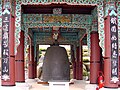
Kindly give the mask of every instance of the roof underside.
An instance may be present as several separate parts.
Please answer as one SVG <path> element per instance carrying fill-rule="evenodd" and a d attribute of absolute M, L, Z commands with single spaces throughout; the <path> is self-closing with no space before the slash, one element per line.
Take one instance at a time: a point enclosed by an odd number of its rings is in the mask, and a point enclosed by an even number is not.
<path fill-rule="evenodd" d="M 75 5 L 59 4 L 54 4 L 44 5 L 40 4 L 42 5 L 22 5 L 22 12 L 25 14 L 53 14 L 53 9 L 56 8 L 60 8 L 62 9 L 62 13 L 60 14 L 84 14 L 91 15 L 92 10 L 96 7 L 95 6 L 85 5 Z M 34 34 L 38 37 L 37 41 L 38 40 L 37 42 L 40 44 L 50 44 L 51 42 L 50 40 L 51 37 L 48 35 L 52 35 L 52 27 L 41 27 L 37 28 L 33 28 L 29 29 L 33 34 L 34 36 Z M 60 33 L 62 37 L 60 42 L 63 44 L 70 44 L 68 43 L 73 42 L 72 40 L 78 40 L 75 35 L 78 35 L 78 33 L 84 31 L 84 29 L 78 28 L 66 28 L 60 27 Z M 66 39 L 69 39 L 72 41 L 68 42 L 70 41 Z M 38 35 L 42 35 L 43 36 L 38 36 Z M 74 36 L 70 36 L 72 35 L 74 34 Z M 87 39 L 83 40 L 86 41 L 86 40 Z M 81 34 L 83 34 L 82 32 Z M 49 39 L 50 39 L 49 41 L 48 39 Z M 47 34 L 44 34 L 45 33 Z M 68 36 L 65 36 L 66 35 Z M 66 37 L 63 37 L 64 36 Z"/>

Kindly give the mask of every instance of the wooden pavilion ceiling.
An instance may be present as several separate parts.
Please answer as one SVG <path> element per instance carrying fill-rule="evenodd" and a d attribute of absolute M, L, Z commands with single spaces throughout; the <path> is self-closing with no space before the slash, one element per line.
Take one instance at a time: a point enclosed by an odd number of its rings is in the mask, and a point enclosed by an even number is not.
<path fill-rule="evenodd" d="M 84 5 L 74 5 L 60 4 L 50 4 L 48 5 L 22 5 L 22 9 L 23 13 L 28 14 L 53 14 L 53 9 L 56 8 L 62 8 L 62 14 L 91 14 L 91 12 L 95 7 L 96 6 Z"/>
<path fill-rule="evenodd" d="M 44 44 L 42 45 L 47 44 L 52 44 L 53 42 L 52 35 L 52 31 L 53 27 L 42 27 L 38 28 L 29 28 L 29 37 L 31 35 L 35 35 L 36 39 L 33 40 L 36 40 L 37 44 Z M 60 44 L 69 44 L 77 41 L 75 40 L 78 40 L 78 33 L 84 29 L 78 28 L 70 28 L 60 27 L 59 29 L 60 33 L 58 34 L 60 34 L 59 39 L 60 40 L 58 40 Z"/>
<path fill-rule="evenodd" d="M 56 8 L 60 8 L 62 9 L 62 13 L 60 14 L 85 14 L 90 15 L 92 11 L 96 6 L 84 5 L 75 5 L 59 4 L 54 4 L 44 5 L 40 4 L 42 5 L 22 5 L 22 12 L 25 14 L 53 14 L 53 9 Z M 84 31 L 83 29 L 79 28 L 68 28 L 68 27 L 66 28 L 60 27 L 60 33 L 61 37 L 59 41 L 61 42 L 59 43 L 65 44 L 69 44 L 77 41 L 79 37 L 78 33 L 81 33 L 82 35 L 82 31 Z M 50 39 L 52 34 L 52 27 L 41 27 L 37 28 L 32 28 L 28 30 L 30 30 L 32 34 L 30 34 L 30 31 L 29 33 L 30 35 L 34 34 L 32 35 L 36 35 L 36 39 L 38 43 L 39 41 L 39 44 L 50 44 L 52 41 L 52 39 Z M 86 42 L 86 39 L 83 40 Z"/>

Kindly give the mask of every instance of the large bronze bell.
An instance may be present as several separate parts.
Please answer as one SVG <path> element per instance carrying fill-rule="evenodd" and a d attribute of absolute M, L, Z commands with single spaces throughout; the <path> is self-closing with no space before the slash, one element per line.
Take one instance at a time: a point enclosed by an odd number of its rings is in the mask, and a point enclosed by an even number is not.
<path fill-rule="evenodd" d="M 55 81 L 60 80 L 70 80 L 70 69 L 68 57 L 67 53 L 65 49 L 65 48 L 58 46 L 52 46 L 47 49 L 43 63 L 43 81 L 47 82 L 50 81 L 55 80 L 53 81 L 57 80 Z"/>

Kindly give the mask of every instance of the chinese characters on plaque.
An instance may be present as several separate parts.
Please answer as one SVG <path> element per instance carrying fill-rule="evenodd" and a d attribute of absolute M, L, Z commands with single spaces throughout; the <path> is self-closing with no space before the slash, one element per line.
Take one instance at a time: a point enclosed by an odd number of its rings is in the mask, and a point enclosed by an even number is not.
<path fill-rule="evenodd" d="M 2 20 L 3 18 L 2 25 L 2 80 L 6 80 L 5 81 L 10 79 L 9 74 L 9 24 L 10 14 L 6 13 L 3 13 Z"/>
<path fill-rule="evenodd" d="M 117 17 L 113 15 L 111 16 L 110 17 L 110 28 L 111 38 L 110 36 L 111 40 L 111 78 L 112 80 L 110 81 L 116 82 L 118 78 L 118 35 L 117 22 Z"/>

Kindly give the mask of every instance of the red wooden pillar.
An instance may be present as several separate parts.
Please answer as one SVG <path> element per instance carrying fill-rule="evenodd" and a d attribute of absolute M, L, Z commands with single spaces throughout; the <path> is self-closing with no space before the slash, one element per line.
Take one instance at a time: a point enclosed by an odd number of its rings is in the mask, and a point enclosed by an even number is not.
<path fill-rule="evenodd" d="M 82 55 L 81 57 L 82 51 L 81 53 L 82 49 L 81 51 L 82 47 L 81 49 L 82 45 L 81 45 L 77 47 L 76 50 L 76 60 L 77 58 L 76 63 L 76 79 L 78 80 L 82 80 L 82 66 L 83 68 L 82 63 L 82 58 L 81 60 Z"/>
<path fill-rule="evenodd" d="M 93 31 L 92 30 L 90 39 L 91 41 L 91 46 L 90 50 L 91 48 L 90 59 L 90 83 L 92 84 L 96 84 L 97 83 L 98 73 L 100 69 L 100 52 L 99 39 L 98 32 L 97 31 Z"/>
<path fill-rule="evenodd" d="M 74 53 L 74 47 L 75 46 L 71 45 L 71 56 L 73 67 L 73 79 L 76 79 L 76 63 Z"/>
<path fill-rule="evenodd" d="M 110 16 L 107 16 L 105 19 L 105 54 L 104 67 L 104 87 L 113 88 L 117 88 L 118 86 L 118 84 L 116 83 L 111 82 L 111 44 L 110 46 L 111 42 L 111 38 L 110 35 L 111 37 L 110 32 Z M 118 55 L 118 52 L 117 53 Z"/>
<path fill-rule="evenodd" d="M 29 64 L 31 56 L 30 50 L 30 46 L 29 44 L 28 51 L 28 79 L 30 75 L 29 73 L 31 72 L 29 72 L 30 68 Z"/>
<path fill-rule="evenodd" d="M 30 45 L 29 56 L 30 54 L 29 59 L 28 64 L 29 62 L 28 71 L 28 78 L 30 79 L 34 79 L 34 46 Z"/>
<path fill-rule="evenodd" d="M 15 18 L 11 15 L 10 11 L 10 7 L 9 9 L 7 8 L 6 7 L 7 12 L 6 13 L 5 8 L 3 8 L 2 19 L 3 19 L 2 22 L 2 70 L 1 81 L 1 85 L 4 86 L 15 86 L 15 62 L 14 47 L 14 43 L 15 45 L 14 40 L 16 39 L 14 39 L 15 23 Z M 6 3 L 7 2 L 3 3 L 6 4 Z"/>
<path fill-rule="evenodd" d="M 119 54 L 119 88 L 120 86 L 120 52 Z"/>
<path fill-rule="evenodd" d="M 15 57 L 15 78 L 16 82 L 25 82 L 25 77 L 24 64 L 24 33 L 25 32 L 21 31 L 20 36 L 20 44 L 17 49 L 17 53 Z"/>
<path fill-rule="evenodd" d="M 34 60 L 35 58 L 34 63 L 34 78 L 38 77 L 37 76 L 37 58 L 35 56 Z"/>
<path fill-rule="evenodd" d="M 76 47 L 76 79 L 79 80 L 79 47 L 80 46 Z"/>
<path fill-rule="evenodd" d="M 76 61 L 73 61 L 73 78 L 76 79 Z"/>
<path fill-rule="evenodd" d="M 34 77 L 37 78 L 37 62 L 39 59 L 39 45 L 36 45 L 35 49 L 36 47 L 36 52 L 34 64 Z"/>
<path fill-rule="evenodd" d="M 37 61 L 35 59 L 34 64 L 34 78 L 37 78 Z"/>
<path fill-rule="evenodd" d="M 83 78 L 83 67 L 82 56 L 83 58 L 82 51 L 82 41 L 80 41 L 79 56 L 79 80 L 82 80 Z"/>

